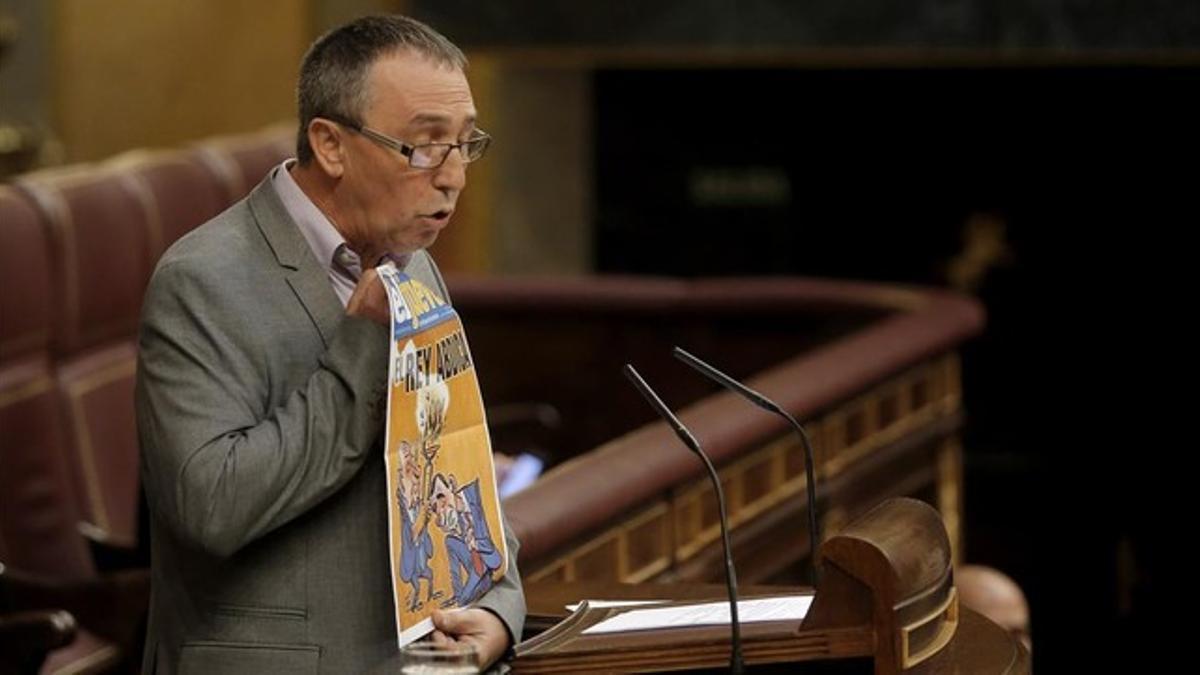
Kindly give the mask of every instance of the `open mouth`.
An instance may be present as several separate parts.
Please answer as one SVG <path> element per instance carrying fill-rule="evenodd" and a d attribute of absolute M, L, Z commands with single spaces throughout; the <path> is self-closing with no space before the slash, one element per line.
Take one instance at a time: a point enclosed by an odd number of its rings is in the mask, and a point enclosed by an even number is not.
<path fill-rule="evenodd" d="M 426 215 L 423 217 L 437 221 L 444 221 L 448 219 L 452 213 L 452 210 L 443 209 Z"/>

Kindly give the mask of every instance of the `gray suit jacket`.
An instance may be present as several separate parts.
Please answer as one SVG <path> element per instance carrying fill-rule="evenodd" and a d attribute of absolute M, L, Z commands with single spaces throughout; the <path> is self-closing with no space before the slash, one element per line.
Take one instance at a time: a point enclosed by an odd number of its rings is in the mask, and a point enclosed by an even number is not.
<path fill-rule="evenodd" d="M 386 398 L 387 328 L 345 314 L 322 268 L 267 180 L 241 202 L 178 241 L 161 258 L 144 300 L 136 396 L 143 479 L 151 509 L 152 595 L 143 671 L 165 673 L 348 673 L 365 671 L 396 654 L 396 642 L 387 538 L 387 500 L 382 442 Z M 509 574 L 477 604 L 496 613 L 519 640 L 524 618 L 524 601 L 516 566 L 517 544 L 508 527 Z M 430 257 L 419 251 L 405 271 L 443 294 L 447 291 Z"/>

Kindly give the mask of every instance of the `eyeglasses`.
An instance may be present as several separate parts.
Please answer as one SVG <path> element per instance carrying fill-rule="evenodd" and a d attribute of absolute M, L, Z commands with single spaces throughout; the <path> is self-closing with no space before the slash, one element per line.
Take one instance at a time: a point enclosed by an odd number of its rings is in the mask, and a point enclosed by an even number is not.
<path fill-rule="evenodd" d="M 459 143 L 437 143 L 409 144 L 394 138 L 339 115 L 320 115 L 323 117 L 359 133 L 382 146 L 395 150 L 405 157 L 413 168 L 426 169 L 436 169 L 444 163 L 452 150 L 459 149 L 464 163 L 474 162 L 484 155 L 492 140 L 490 135 L 479 129 L 475 129 L 471 138 Z"/>

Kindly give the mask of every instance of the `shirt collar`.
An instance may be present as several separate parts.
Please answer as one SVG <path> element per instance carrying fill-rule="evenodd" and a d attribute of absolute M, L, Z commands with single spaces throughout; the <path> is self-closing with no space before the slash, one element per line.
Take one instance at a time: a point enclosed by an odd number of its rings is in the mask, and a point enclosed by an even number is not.
<path fill-rule="evenodd" d="M 290 169 L 297 161 L 293 158 L 283 162 L 272 171 L 271 182 L 289 215 L 296 224 L 317 259 L 326 269 L 349 275 L 354 279 L 359 275 L 352 270 L 361 270 L 357 255 L 349 249 L 344 238 L 325 215 L 301 189 L 290 173 Z"/>

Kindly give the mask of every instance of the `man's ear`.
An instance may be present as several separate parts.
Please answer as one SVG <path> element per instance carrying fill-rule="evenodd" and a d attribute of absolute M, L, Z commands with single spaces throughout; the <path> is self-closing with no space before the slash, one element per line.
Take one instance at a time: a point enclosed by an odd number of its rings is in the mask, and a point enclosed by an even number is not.
<path fill-rule="evenodd" d="M 315 118 L 310 121 L 307 129 L 308 139 L 313 151 L 315 160 L 326 174 L 333 178 L 340 178 L 345 172 L 345 165 L 344 130 L 331 121 L 319 118 Z"/>

